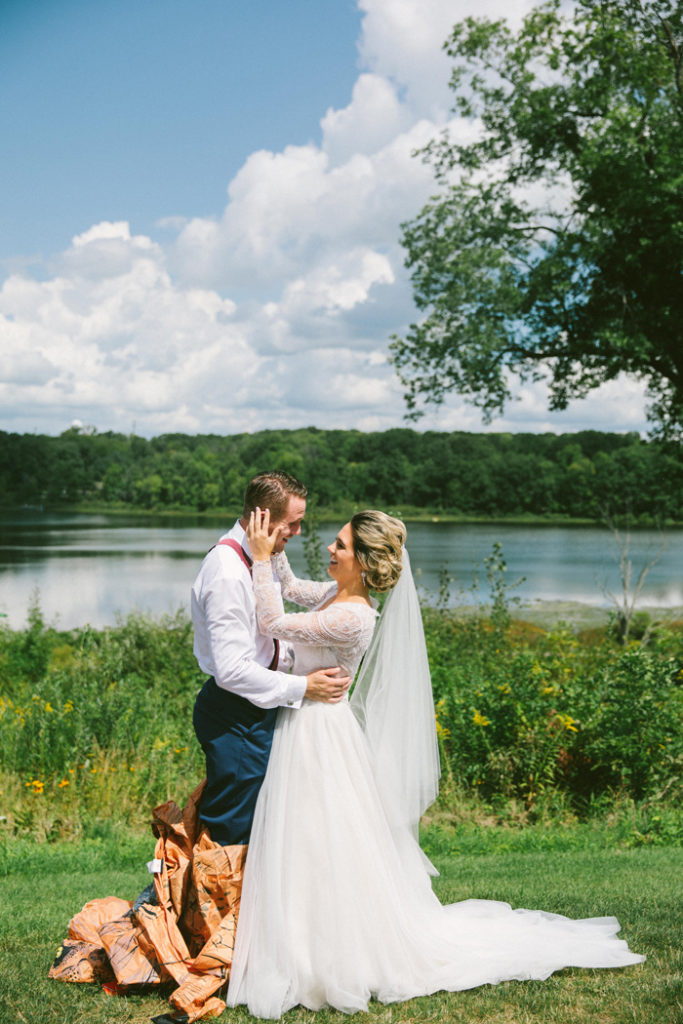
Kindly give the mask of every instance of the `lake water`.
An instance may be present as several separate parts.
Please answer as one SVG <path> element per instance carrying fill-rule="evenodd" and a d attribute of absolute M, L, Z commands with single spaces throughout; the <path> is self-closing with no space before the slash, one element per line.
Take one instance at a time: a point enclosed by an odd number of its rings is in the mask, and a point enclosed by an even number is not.
<path fill-rule="evenodd" d="M 189 609 L 189 590 L 203 555 L 232 522 L 187 516 L 170 518 L 127 515 L 57 515 L 30 513 L 0 514 L 0 612 L 12 628 L 23 627 L 32 597 L 37 593 L 45 621 L 65 629 L 89 623 L 96 627 L 115 623 L 118 617 L 136 609 L 156 615 Z M 410 523 L 408 545 L 417 582 L 432 601 L 438 596 L 440 570 L 445 567 L 453 578 L 450 602 L 476 600 L 471 588 L 477 567 L 480 580 L 479 601 L 488 596 L 483 564 L 495 541 L 501 542 L 508 568 L 506 578 L 510 584 L 524 575 L 525 581 L 512 592 L 524 601 L 574 601 L 592 605 L 608 605 L 600 585 L 619 590 L 618 553 L 613 537 L 606 528 L 439 523 Z M 631 552 L 635 579 L 641 566 L 665 546 L 658 564 L 648 573 L 640 604 L 667 608 L 683 606 L 683 528 L 665 531 L 641 530 L 631 532 Z M 287 547 L 294 571 L 305 576 L 305 563 L 301 538 L 294 538 Z M 327 544 L 341 524 L 322 524 L 321 537 Z"/>

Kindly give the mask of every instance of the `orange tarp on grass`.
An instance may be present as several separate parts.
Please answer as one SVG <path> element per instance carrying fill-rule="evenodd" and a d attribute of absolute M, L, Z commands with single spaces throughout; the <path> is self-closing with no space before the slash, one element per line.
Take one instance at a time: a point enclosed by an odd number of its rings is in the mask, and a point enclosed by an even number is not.
<path fill-rule="evenodd" d="M 155 808 L 152 826 L 156 839 L 153 889 L 146 890 L 135 903 L 112 897 L 89 901 L 69 923 L 68 935 L 49 972 L 51 978 L 76 982 L 116 982 L 118 991 L 169 982 L 178 986 L 169 998 L 172 1004 L 192 1021 L 221 1014 L 226 1004 L 214 994 L 227 983 L 233 954 L 247 846 L 222 846 L 212 841 L 206 829 L 199 828 L 198 807 L 204 781 L 191 796 L 182 812 L 172 800 Z"/>

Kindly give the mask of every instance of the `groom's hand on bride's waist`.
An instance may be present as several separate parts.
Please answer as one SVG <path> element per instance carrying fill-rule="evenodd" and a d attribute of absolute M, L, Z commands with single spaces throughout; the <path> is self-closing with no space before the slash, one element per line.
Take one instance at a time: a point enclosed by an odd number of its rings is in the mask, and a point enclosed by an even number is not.
<path fill-rule="evenodd" d="M 322 669 L 307 675 L 307 687 L 304 695 L 309 699 L 324 702 L 335 703 L 341 700 L 350 687 L 352 681 L 351 677 L 345 674 L 342 669 L 336 667 Z"/>

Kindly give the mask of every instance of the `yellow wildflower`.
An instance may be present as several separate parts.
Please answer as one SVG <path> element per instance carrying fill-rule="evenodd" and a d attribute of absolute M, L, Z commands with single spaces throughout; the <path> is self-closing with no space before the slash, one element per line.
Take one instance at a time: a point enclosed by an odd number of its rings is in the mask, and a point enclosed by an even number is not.
<path fill-rule="evenodd" d="M 43 792 L 44 788 L 44 784 L 42 781 L 34 779 L 31 784 L 34 793 L 39 794 Z"/>
<path fill-rule="evenodd" d="M 557 712 L 551 720 L 551 725 L 559 726 L 569 731 L 579 732 L 575 723 L 576 721 L 572 716 Z"/>
<path fill-rule="evenodd" d="M 45 712 L 46 712 L 50 713 L 54 711 L 54 709 L 49 701 L 45 704 L 44 708 Z"/>
<path fill-rule="evenodd" d="M 444 711 L 445 705 L 445 699 L 440 699 L 435 706 L 435 724 L 438 738 L 445 739 L 451 735 L 450 730 L 442 725 L 439 717 L 440 713 Z"/>
<path fill-rule="evenodd" d="M 69 785 L 69 780 L 65 778 L 64 778 L 58 783 L 59 788 L 63 788 Z"/>
<path fill-rule="evenodd" d="M 473 722 L 475 725 L 484 727 L 490 725 L 490 721 L 476 709 L 474 711 Z"/>

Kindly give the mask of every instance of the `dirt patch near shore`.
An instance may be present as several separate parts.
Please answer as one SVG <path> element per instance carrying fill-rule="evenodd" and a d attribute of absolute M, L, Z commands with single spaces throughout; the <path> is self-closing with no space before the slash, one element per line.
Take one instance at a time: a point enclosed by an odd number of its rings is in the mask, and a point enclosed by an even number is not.
<path fill-rule="evenodd" d="M 546 629 L 553 629 L 563 622 L 575 629 L 588 629 L 603 626 L 608 623 L 612 611 L 609 607 L 593 605 L 572 601 L 559 601 L 538 600 L 517 605 L 512 611 L 513 618 L 523 620 Z M 648 612 L 652 620 L 666 623 L 683 620 L 683 607 L 666 608 L 651 606 L 638 606 L 638 611 Z"/>

